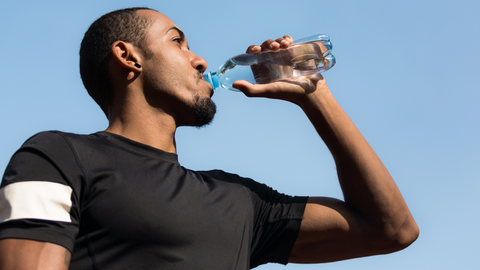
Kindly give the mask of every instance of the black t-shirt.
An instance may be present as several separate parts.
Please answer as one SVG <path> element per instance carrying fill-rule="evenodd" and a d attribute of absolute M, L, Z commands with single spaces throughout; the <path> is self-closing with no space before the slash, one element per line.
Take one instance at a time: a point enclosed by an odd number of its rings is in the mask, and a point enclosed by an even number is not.
<path fill-rule="evenodd" d="M 206 269 L 213 270 L 249 269 L 268 262 L 287 263 L 289 254 L 297 236 L 307 198 L 286 196 L 252 180 L 218 170 L 210 171 L 194 171 L 186 169 L 179 164 L 176 154 L 168 153 L 108 132 L 100 132 L 89 135 L 80 135 L 58 132 L 43 132 L 32 137 L 15 153 L 5 171 L 0 190 L 0 238 L 19 238 L 50 242 L 63 246 L 73 253 L 70 269 L 163 269 Z"/>

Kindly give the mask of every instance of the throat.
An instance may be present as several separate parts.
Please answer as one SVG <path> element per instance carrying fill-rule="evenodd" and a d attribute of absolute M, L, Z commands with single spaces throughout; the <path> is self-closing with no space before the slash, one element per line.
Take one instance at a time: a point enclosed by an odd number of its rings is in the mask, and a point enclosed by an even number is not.
<path fill-rule="evenodd" d="M 148 121 L 144 119 L 143 121 L 126 121 L 119 119 L 115 121 L 111 122 L 105 131 L 116 134 L 134 141 L 171 153 L 176 153 L 176 143 L 175 139 L 176 127 L 174 121 Z"/>

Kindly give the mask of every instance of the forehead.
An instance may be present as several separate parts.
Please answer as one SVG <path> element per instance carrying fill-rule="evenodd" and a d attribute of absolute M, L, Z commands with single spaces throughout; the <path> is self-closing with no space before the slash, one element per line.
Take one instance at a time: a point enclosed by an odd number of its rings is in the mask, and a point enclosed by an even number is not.
<path fill-rule="evenodd" d="M 151 10 L 137 10 L 138 14 L 144 16 L 152 21 L 152 23 L 148 32 L 153 33 L 156 35 L 161 35 L 166 34 L 167 31 L 173 27 L 176 26 L 170 18 L 163 14 L 159 12 Z"/>

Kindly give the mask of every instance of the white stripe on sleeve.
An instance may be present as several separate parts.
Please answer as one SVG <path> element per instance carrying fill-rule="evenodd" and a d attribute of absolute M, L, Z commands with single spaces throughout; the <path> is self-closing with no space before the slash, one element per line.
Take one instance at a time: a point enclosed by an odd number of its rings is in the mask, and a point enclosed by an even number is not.
<path fill-rule="evenodd" d="M 10 184 L 0 189 L 0 223 L 11 220 L 26 219 L 39 219 L 52 221 L 71 222 L 70 211 L 72 204 L 71 198 L 72 190 L 69 186 L 58 183 L 43 181 L 27 181 Z"/>

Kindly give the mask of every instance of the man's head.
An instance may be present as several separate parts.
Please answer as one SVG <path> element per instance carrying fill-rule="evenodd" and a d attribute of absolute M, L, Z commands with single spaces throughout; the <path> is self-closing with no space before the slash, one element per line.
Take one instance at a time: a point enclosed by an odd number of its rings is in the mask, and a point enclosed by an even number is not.
<path fill-rule="evenodd" d="M 204 59 L 198 56 L 190 50 L 187 40 L 182 30 L 169 18 L 163 14 L 152 10 L 141 10 L 137 13 L 149 18 L 152 22 L 147 31 L 145 46 L 152 55 L 147 59 L 142 59 L 142 71 L 141 76 L 143 92 L 150 106 L 154 108 L 158 108 L 175 118 L 177 125 L 202 126 L 211 122 L 216 111 L 216 106 L 210 98 L 213 93 L 212 86 L 203 79 L 203 72 L 207 69 L 207 64 Z"/>
<path fill-rule="evenodd" d="M 190 51 L 184 34 L 168 17 L 156 11 L 146 8 L 130 8 L 112 12 L 103 16 L 93 23 L 85 34 L 80 51 L 80 70 L 83 82 L 89 93 L 106 114 L 118 89 L 114 89 L 119 77 L 114 77 L 111 65 L 112 61 L 120 66 L 128 69 L 130 64 L 138 61 L 142 68 L 138 70 L 137 77 L 149 106 L 159 108 L 175 117 L 179 125 L 192 125 L 201 126 L 207 124 L 212 120 L 216 110 L 215 105 L 210 98 L 212 91 L 211 86 L 201 78 L 207 66 L 205 61 Z M 131 59 L 121 59 L 126 56 Z M 123 46 L 117 48 L 116 44 Z"/>

